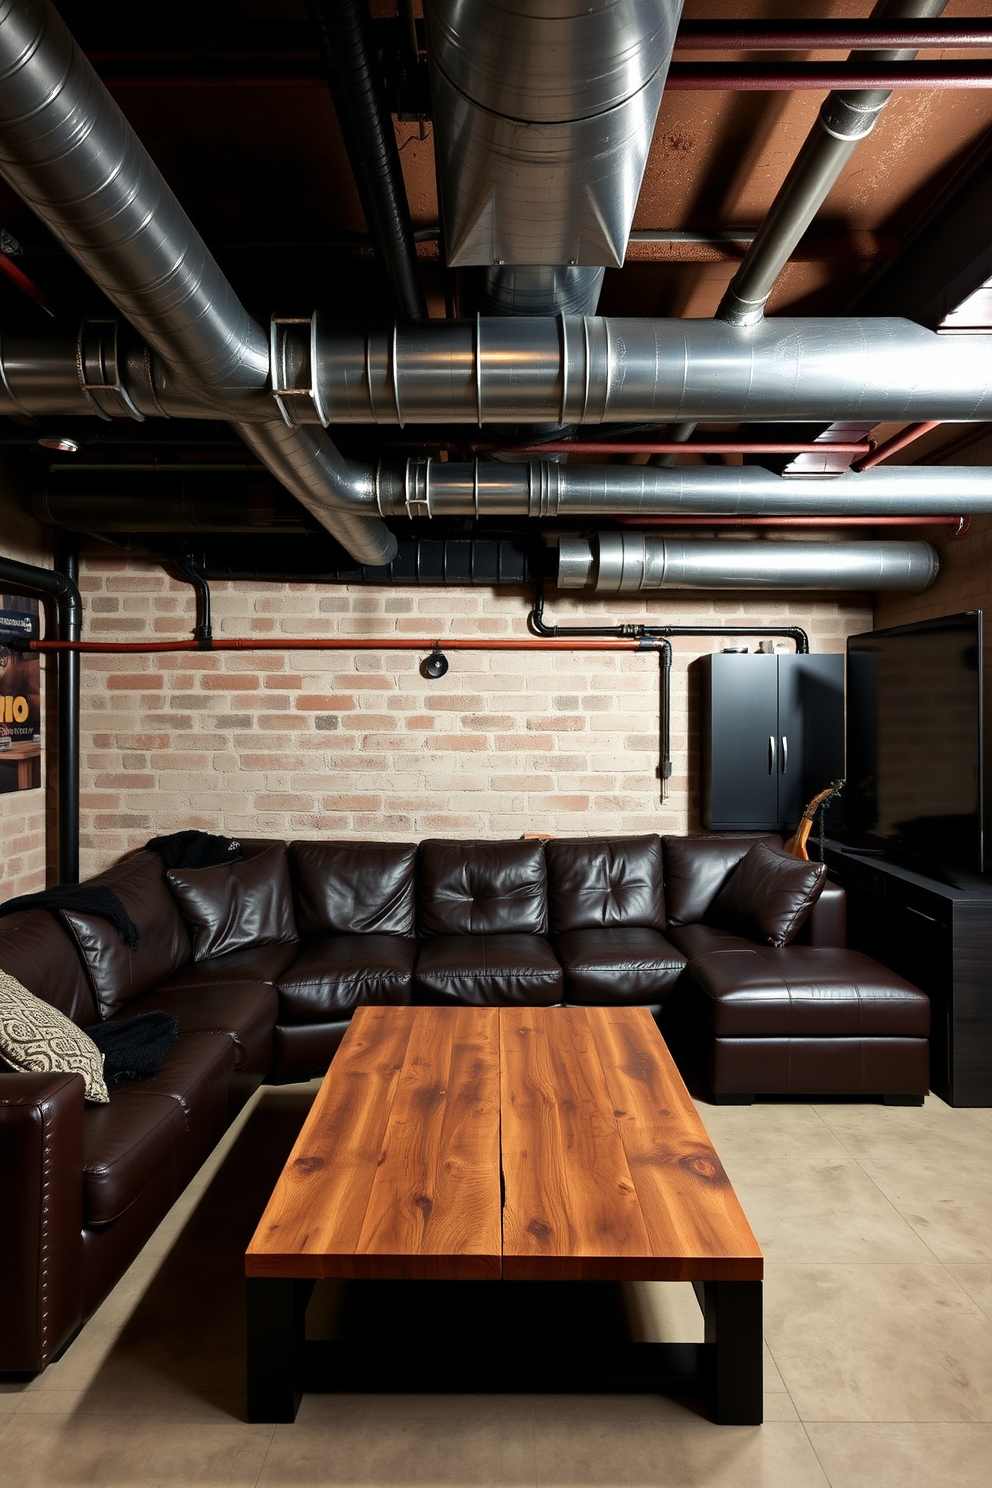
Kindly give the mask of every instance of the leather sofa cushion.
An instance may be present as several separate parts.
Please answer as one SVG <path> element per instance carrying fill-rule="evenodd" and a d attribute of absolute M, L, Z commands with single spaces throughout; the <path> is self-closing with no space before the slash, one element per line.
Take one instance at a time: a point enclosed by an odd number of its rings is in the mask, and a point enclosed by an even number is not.
<path fill-rule="evenodd" d="M 238 862 L 199 869 L 170 869 L 165 877 L 193 934 L 193 959 L 200 961 L 231 951 L 268 944 L 295 942 L 298 937 L 294 915 L 285 845 L 278 843 L 256 856 Z"/>
<path fill-rule="evenodd" d="M 488 935 L 438 936 L 421 943 L 414 974 L 415 1000 L 425 1003 L 489 1006 L 510 1005 L 545 1006 L 560 1003 L 563 993 L 562 971 L 547 940 L 543 936 L 511 933 Z"/>
<path fill-rule="evenodd" d="M 653 834 L 635 837 L 582 840 L 552 839 L 545 844 L 551 925 L 554 933 L 621 926 L 640 926 L 660 930 L 665 927 L 661 840 Z"/>
<path fill-rule="evenodd" d="M 227 1088 L 234 1065 L 234 1047 L 227 1037 L 206 1033 L 187 1036 L 171 1048 L 159 1076 L 113 1091 L 109 1105 L 91 1108 L 84 1124 L 83 1197 L 85 1224 L 92 1226 L 113 1222 L 132 1204 L 161 1170 L 176 1169 L 188 1139 L 199 1141 L 212 1130 L 218 1137 L 226 1124 L 228 1107 Z"/>
<path fill-rule="evenodd" d="M 412 974 L 416 947 L 414 940 L 399 936 L 380 934 L 330 936 L 306 943 L 296 959 L 279 978 L 280 1021 L 290 1023 L 314 1022 L 326 1017 L 348 1016 L 358 1005 L 409 1004 L 411 1000 Z"/>
<path fill-rule="evenodd" d="M 927 1038 L 930 1016 L 929 998 L 917 988 L 862 953 L 848 950 L 792 946 L 783 948 L 755 948 L 707 952 L 690 961 L 689 972 L 704 995 L 709 1023 L 717 1037 L 906 1037 Z"/>
<path fill-rule="evenodd" d="M 685 958 L 657 931 L 647 927 L 632 926 L 604 929 L 581 929 L 568 931 L 556 937 L 555 947 L 564 972 L 564 996 L 567 1001 L 591 1005 L 634 1005 L 659 1002 L 673 986 L 685 964 Z"/>
<path fill-rule="evenodd" d="M 826 878 L 826 865 L 794 858 L 765 843 L 756 843 L 741 861 L 711 905 L 705 917 L 707 923 L 743 936 L 757 944 L 781 947 L 789 943 L 810 913 Z"/>
<path fill-rule="evenodd" d="M 180 1037 L 194 1033 L 222 1033 L 231 1040 L 234 1047 L 236 1069 L 249 1068 L 266 1073 L 270 1064 L 271 1033 L 278 1015 L 278 998 L 275 988 L 269 983 L 258 981 L 226 981 L 213 986 L 183 985 L 158 989 L 133 1003 L 122 1016 L 127 1017 L 148 1011 L 161 1010 L 174 1015 L 179 1021 Z"/>
<path fill-rule="evenodd" d="M 190 940 L 174 901 L 165 883 L 160 858 L 154 852 L 142 851 L 88 882 L 107 885 L 117 893 L 141 936 L 136 950 L 129 949 L 111 922 L 95 915 L 63 910 L 59 912 L 74 938 L 87 971 L 100 1017 L 110 1017 L 178 970 L 190 958 Z"/>
<path fill-rule="evenodd" d="M 694 923 L 702 920 L 708 908 L 741 860 L 757 840 L 781 845 L 781 838 L 773 834 L 735 833 L 688 837 L 665 836 L 662 840 L 666 904 L 669 926 Z"/>
<path fill-rule="evenodd" d="M 714 950 L 747 950 L 753 948 L 753 944 L 744 938 L 717 927 L 698 923 L 684 925 L 670 925 L 665 934 L 679 952 L 689 959 Z"/>
<path fill-rule="evenodd" d="M 420 845 L 418 876 L 418 913 L 420 933 L 425 936 L 459 936 L 517 934 L 544 936 L 548 928 L 546 868 L 542 841 L 481 842 L 428 840 Z"/>
<path fill-rule="evenodd" d="M 346 842 L 295 842 L 290 845 L 290 864 L 295 894 L 296 918 L 302 937 L 377 933 L 396 936 L 413 936 L 415 907 L 414 876 L 417 850 L 414 844 Z"/>
<path fill-rule="evenodd" d="M 84 1028 L 97 1020 L 97 1010 L 83 964 L 58 917 L 48 911 L 35 909 L 15 913 L 0 919 L 0 967 L 16 978 L 22 985 Z"/>

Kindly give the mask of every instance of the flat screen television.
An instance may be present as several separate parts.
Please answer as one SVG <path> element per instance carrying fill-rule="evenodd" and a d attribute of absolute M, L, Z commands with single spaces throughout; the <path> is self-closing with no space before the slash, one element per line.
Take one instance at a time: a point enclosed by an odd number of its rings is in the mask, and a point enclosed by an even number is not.
<path fill-rule="evenodd" d="M 879 852 L 894 861 L 953 883 L 955 870 L 978 873 L 984 871 L 982 748 L 982 611 L 973 611 L 849 637 L 847 655 L 846 787 L 844 793 L 844 844 L 850 848 Z"/>

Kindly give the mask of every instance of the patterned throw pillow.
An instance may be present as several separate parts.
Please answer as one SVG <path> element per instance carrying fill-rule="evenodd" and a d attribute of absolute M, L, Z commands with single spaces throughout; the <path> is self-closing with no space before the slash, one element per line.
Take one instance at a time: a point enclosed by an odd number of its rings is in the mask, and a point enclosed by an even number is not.
<path fill-rule="evenodd" d="M 61 1012 L 23 987 L 12 975 L 0 970 L 0 1056 L 17 1071 L 37 1073 L 81 1073 L 85 1080 L 85 1099 L 97 1103 L 109 1103 L 109 1095 L 103 1076 L 103 1056 L 88 1035 Z"/>

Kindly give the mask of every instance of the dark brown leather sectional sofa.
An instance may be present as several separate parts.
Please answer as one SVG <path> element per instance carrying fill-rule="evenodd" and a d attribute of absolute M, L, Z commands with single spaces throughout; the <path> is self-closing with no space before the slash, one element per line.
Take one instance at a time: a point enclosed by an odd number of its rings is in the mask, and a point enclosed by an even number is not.
<path fill-rule="evenodd" d="M 845 946 L 843 893 L 795 874 L 777 839 L 733 836 L 420 843 L 245 842 L 242 862 L 166 873 L 157 854 L 143 850 L 94 880 L 115 889 L 141 935 L 132 951 L 109 921 L 90 914 L 31 910 L 0 919 L 0 967 L 82 1026 L 160 1008 L 176 1015 L 181 1033 L 158 1076 L 113 1090 L 109 1105 L 85 1105 L 80 1075 L 0 1073 L 0 1176 L 8 1220 L 0 1229 L 0 1372 L 33 1372 L 43 1369 L 103 1299 L 260 1082 L 298 1080 L 325 1071 L 357 1005 L 373 1003 L 645 1004 L 681 1038 L 705 1050 L 716 1099 L 747 1100 L 758 1094 L 862 1094 L 918 1102 L 927 1088 L 928 1001 L 920 992 Z M 768 944 L 798 931 L 791 945 Z"/>

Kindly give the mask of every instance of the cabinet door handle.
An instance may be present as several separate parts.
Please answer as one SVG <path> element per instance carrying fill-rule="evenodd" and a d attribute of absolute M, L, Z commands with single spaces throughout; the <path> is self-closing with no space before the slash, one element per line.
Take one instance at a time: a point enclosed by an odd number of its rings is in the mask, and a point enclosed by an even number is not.
<path fill-rule="evenodd" d="M 788 762 L 788 739 L 786 735 L 783 735 L 781 740 L 782 754 L 781 772 L 784 776 L 787 772 Z"/>
<path fill-rule="evenodd" d="M 775 770 L 776 756 L 776 741 L 774 735 L 770 735 L 768 741 L 769 745 L 768 768 L 769 775 L 773 774 Z"/>

